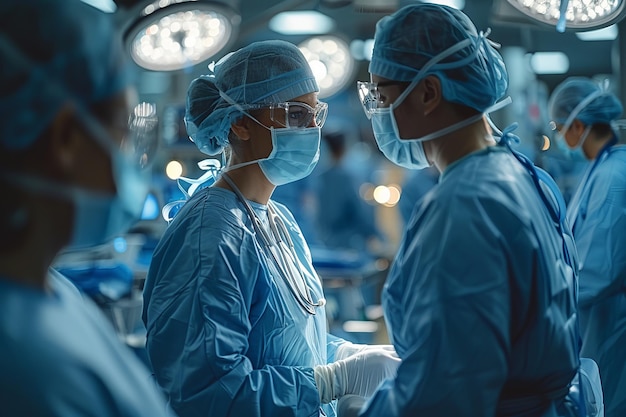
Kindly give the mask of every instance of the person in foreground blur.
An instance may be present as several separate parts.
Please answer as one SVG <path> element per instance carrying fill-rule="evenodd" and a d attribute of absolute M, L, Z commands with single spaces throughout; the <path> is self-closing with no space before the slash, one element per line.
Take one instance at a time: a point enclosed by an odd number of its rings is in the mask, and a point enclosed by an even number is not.
<path fill-rule="evenodd" d="M 574 154 L 591 162 L 568 206 L 567 215 L 578 250 L 581 267 L 579 274 L 579 311 L 582 339 L 582 355 L 592 358 L 598 363 L 604 392 L 606 417 L 626 416 L 626 313 L 626 212 L 626 147 L 618 145 L 617 129 L 623 108 L 617 97 L 609 91 L 606 84 L 600 84 L 585 78 L 573 77 L 566 80 L 556 87 L 549 101 L 549 114 L 558 133 L 556 140 Z"/>
<path fill-rule="evenodd" d="M 133 145 L 128 126 L 131 105 L 131 79 L 109 16 L 79 1 L 29 0 L 4 0 L 0 6 L 0 119 L 0 185 L 3 198 L 0 221 L 0 398 L 3 404 L 2 416 L 159 416 L 172 415 L 146 368 L 130 350 L 120 342 L 112 327 L 93 303 L 82 296 L 70 282 L 50 268 L 53 260 L 62 249 L 82 248 L 103 243 L 115 234 L 123 232 L 141 212 L 146 189 L 145 174 L 132 152 L 121 144 L 123 135 Z M 142 154 L 144 163 L 149 155 Z"/>
<path fill-rule="evenodd" d="M 282 41 L 264 41 L 253 43 L 226 56 L 214 66 L 214 74 L 195 79 L 188 89 L 186 121 L 188 133 L 200 150 L 214 156 L 227 147 L 230 153 L 229 163 L 213 185 L 196 191 L 178 213 L 164 234 L 155 251 L 145 284 L 143 317 L 147 330 L 147 351 L 154 373 L 174 409 L 181 417 L 204 416 L 335 416 L 335 399 L 346 394 L 369 396 L 383 379 L 393 376 L 399 360 L 390 346 L 372 346 L 352 344 L 327 334 L 321 282 L 312 266 L 310 252 L 297 224 L 287 208 L 270 199 L 275 187 L 303 178 L 312 171 L 319 157 L 320 129 L 325 120 L 327 105 L 317 100 L 318 86 L 306 59 L 295 45 Z"/>
<path fill-rule="evenodd" d="M 405 7 L 378 22 L 370 67 L 371 82 L 357 84 L 380 151 L 393 162 L 410 169 L 421 169 L 433 164 L 442 173 L 439 183 L 422 200 L 420 208 L 414 211 L 381 295 L 390 339 L 402 361 L 395 379 L 384 382 L 359 413 L 363 416 L 555 416 L 579 367 L 577 332 L 574 248 L 553 201 L 561 197 L 553 181 L 527 159 L 510 148 L 511 132 L 507 128 L 496 142 L 485 115 L 508 102 L 500 100 L 506 92 L 509 77 L 501 57 L 483 32 L 478 33 L 469 18 L 459 10 L 435 4 L 419 4 Z"/>

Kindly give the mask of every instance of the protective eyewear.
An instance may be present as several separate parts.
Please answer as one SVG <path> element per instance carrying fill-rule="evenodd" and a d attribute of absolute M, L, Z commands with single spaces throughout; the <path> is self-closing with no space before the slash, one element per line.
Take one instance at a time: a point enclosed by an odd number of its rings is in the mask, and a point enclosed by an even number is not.
<path fill-rule="evenodd" d="M 256 109 L 267 108 L 270 110 L 270 116 L 271 120 L 287 128 L 305 128 L 310 126 L 312 121 L 315 120 L 315 127 L 323 127 L 328 113 L 328 104 L 324 102 L 318 102 L 314 108 L 303 102 L 284 102 L 276 104 L 252 106 L 248 108 Z"/>
<path fill-rule="evenodd" d="M 152 162 L 155 156 L 158 146 L 158 120 L 155 104 L 143 102 L 134 107 L 121 130 L 123 130 L 123 134 L 121 142 L 116 142 L 102 124 L 102 123 L 87 111 L 80 111 L 82 121 L 86 127 L 90 130 L 93 136 L 103 148 L 112 154 L 119 154 L 139 169 L 147 168 Z"/>
<path fill-rule="evenodd" d="M 378 89 L 380 87 L 392 86 L 393 85 L 408 86 L 411 82 L 393 81 L 386 81 L 378 83 L 374 82 L 369 82 L 357 81 L 357 87 L 359 98 L 365 113 L 368 119 L 371 119 L 373 113 L 380 107 L 382 107 L 382 102 L 381 95 Z"/>

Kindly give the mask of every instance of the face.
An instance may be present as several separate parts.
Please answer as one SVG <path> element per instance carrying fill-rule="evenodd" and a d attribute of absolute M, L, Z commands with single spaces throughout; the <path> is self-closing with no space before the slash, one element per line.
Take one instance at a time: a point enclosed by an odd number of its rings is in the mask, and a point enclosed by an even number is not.
<path fill-rule="evenodd" d="M 568 127 L 566 131 L 563 130 L 565 126 L 561 124 L 557 123 L 554 124 L 555 130 L 556 132 L 560 132 L 564 139 L 567 145 L 572 149 L 578 146 L 580 139 L 582 133 L 579 132 L 580 128 L 579 124 L 581 123 L 574 119 L 574 122 Z"/>
<path fill-rule="evenodd" d="M 421 88 L 422 83 L 420 82 L 415 87 L 401 103 L 398 107 L 394 106 L 394 116 L 396 120 L 401 138 L 412 138 L 421 136 L 425 133 L 419 130 L 420 123 L 416 118 L 417 114 L 415 104 L 413 100 L 415 92 Z M 385 108 L 395 103 L 405 90 L 409 86 L 410 82 L 403 82 L 391 80 L 374 75 L 371 76 L 373 82 L 377 83 L 377 87 L 379 99 L 379 107 Z"/>
<path fill-rule="evenodd" d="M 319 112 L 325 112 L 325 110 L 320 110 L 317 93 L 309 93 L 287 101 L 290 103 L 303 103 L 308 107 L 288 106 L 278 105 L 271 108 L 263 108 L 250 112 L 263 126 L 255 122 L 250 123 L 251 137 L 258 140 L 251 140 L 250 146 L 255 155 L 250 159 L 258 159 L 267 157 L 272 152 L 271 133 L 268 128 L 272 127 L 276 129 L 287 128 L 286 124 L 308 128 L 317 126 L 316 117 L 312 117 L 308 110 L 317 108 Z M 301 121 L 309 118 L 310 116 L 310 121 L 303 126 Z"/>

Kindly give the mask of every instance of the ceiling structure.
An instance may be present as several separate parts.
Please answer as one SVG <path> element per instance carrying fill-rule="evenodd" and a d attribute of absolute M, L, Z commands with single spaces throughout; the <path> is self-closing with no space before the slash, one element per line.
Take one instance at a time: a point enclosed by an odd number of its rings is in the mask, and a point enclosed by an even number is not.
<path fill-rule="evenodd" d="M 618 76 L 620 64 L 619 39 L 600 41 L 582 41 L 572 32 L 558 33 L 554 28 L 533 23 L 519 14 L 511 11 L 511 7 L 505 4 L 504 0 L 466 0 L 463 10 L 474 22 L 478 30 L 492 29 L 490 38 L 505 47 L 517 46 L 530 53 L 544 51 L 562 51 L 568 56 L 570 65 L 568 75 L 592 76 L 602 74 Z M 277 13 L 290 10 L 316 10 L 333 18 L 336 23 L 333 33 L 349 41 L 356 39 L 369 39 L 373 37 L 376 23 L 381 17 L 398 8 L 410 3 L 415 3 L 415 0 L 214 0 L 214 2 L 227 5 L 239 13 L 241 17 L 238 34 L 227 46 L 231 51 L 255 40 L 276 38 L 288 40 L 296 44 L 304 40 L 307 36 L 281 35 L 269 29 L 268 22 Z M 147 0 L 115 0 L 118 5 L 118 17 L 122 28 L 128 28 L 137 17 L 141 9 L 153 1 Z M 539 75 L 551 88 L 563 79 L 566 75 Z M 384 9 L 383 12 L 364 11 L 368 4 Z M 359 67 L 360 72 L 366 71 L 366 62 Z"/>

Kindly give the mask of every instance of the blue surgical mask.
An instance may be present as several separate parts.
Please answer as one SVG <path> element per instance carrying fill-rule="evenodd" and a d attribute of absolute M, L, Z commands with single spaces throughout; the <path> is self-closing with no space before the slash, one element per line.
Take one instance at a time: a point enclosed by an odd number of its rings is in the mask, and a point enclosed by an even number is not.
<path fill-rule="evenodd" d="M 72 202 L 75 210 L 73 219 L 72 234 L 67 248 L 71 250 L 100 245 L 127 231 L 140 217 L 148 190 L 149 178 L 146 173 L 135 168 L 126 157 L 119 154 L 112 157 L 117 194 L 110 194 L 72 186 L 47 179 L 18 173 L 10 173 L 2 174 L 4 177 L 21 186 L 37 193 L 49 195 Z"/>
<path fill-rule="evenodd" d="M 299 180 L 309 175 L 315 167 L 319 159 L 320 153 L 321 127 L 299 128 L 277 128 L 265 126 L 253 117 L 249 115 L 256 122 L 271 131 L 272 152 L 265 158 L 245 162 L 227 167 L 223 172 L 226 172 L 256 163 L 270 182 L 276 186 L 282 185 Z"/>
<path fill-rule="evenodd" d="M 400 166 L 410 169 L 421 169 L 429 166 L 430 164 L 425 154 L 422 141 L 408 140 L 401 139 L 396 131 L 392 109 L 392 107 L 377 109 L 372 115 L 371 121 L 374 136 L 380 150 L 390 161 Z"/>
<path fill-rule="evenodd" d="M 273 184 L 277 186 L 296 181 L 309 175 L 316 165 L 319 159 L 320 151 L 321 127 L 299 128 L 281 128 L 277 129 L 272 127 L 271 132 L 272 143 L 273 149 L 268 157 L 258 161 L 259 166 L 268 180 Z"/>

